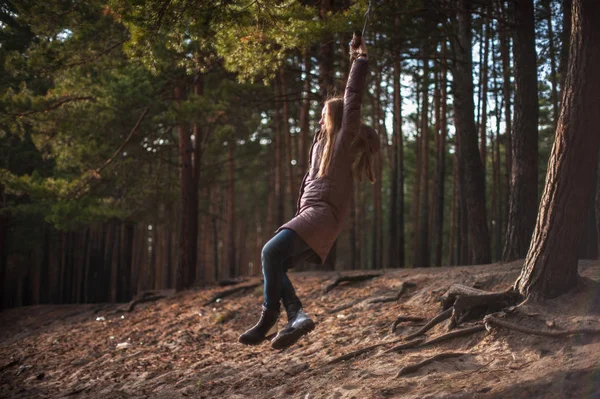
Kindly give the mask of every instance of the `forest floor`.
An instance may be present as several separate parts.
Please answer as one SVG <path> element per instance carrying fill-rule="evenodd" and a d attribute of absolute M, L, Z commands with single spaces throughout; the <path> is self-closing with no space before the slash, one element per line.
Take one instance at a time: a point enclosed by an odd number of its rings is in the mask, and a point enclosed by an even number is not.
<path fill-rule="evenodd" d="M 491 291 L 502 291 L 510 287 L 520 272 L 522 261 L 507 264 L 419 269 L 387 269 L 381 277 L 353 284 L 341 284 L 324 295 L 324 289 L 338 275 L 333 272 L 289 273 L 306 310 L 317 323 L 316 329 L 293 346 L 283 351 L 272 350 L 267 342 L 255 347 L 246 347 L 237 342 L 239 334 L 256 322 L 260 313 L 262 289 L 254 288 L 239 292 L 207 306 L 205 302 L 227 287 L 185 291 L 156 301 L 138 304 L 132 312 L 126 312 L 127 304 L 36 306 L 0 311 L 0 397 L 5 398 L 214 398 L 570 398 L 600 398 L 600 335 L 580 335 L 558 338 L 531 335 L 508 329 L 485 330 L 429 346 L 384 354 L 393 344 L 384 345 L 348 360 L 328 365 L 336 357 L 379 343 L 388 343 L 416 331 L 422 323 L 403 323 L 392 333 L 391 326 L 399 315 L 432 318 L 440 311 L 439 299 L 453 283 L 458 283 Z M 505 314 L 505 319 L 523 326 L 548 331 L 578 328 L 600 328 L 600 289 L 590 280 L 578 291 L 539 305 L 525 305 L 517 312 Z M 361 302 L 345 310 L 329 313 L 332 309 L 359 299 L 395 293 L 403 282 L 414 283 L 397 301 L 384 303 Z M 439 354 L 459 351 L 462 355 L 435 361 L 412 373 L 398 376 L 399 369 Z M 600 262 L 581 261 L 580 273 L 591 280 L 600 281 Z M 441 323 L 426 333 L 429 338 L 447 333 L 446 323 Z M 260 282 L 257 277 L 242 284 Z"/>

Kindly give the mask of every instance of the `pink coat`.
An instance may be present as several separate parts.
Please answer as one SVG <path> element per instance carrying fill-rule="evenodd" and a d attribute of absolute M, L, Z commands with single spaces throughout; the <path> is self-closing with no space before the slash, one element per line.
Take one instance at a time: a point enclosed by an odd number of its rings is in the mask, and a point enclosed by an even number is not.
<path fill-rule="evenodd" d="M 353 183 L 352 166 L 356 156 L 350 148 L 357 134 L 366 137 L 371 152 L 376 152 L 379 148 L 379 140 L 375 130 L 366 126 L 361 126 L 361 107 L 367 72 L 367 60 L 360 58 L 353 63 L 345 90 L 342 126 L 336 137 L 329 172 L 325 177 L 317 178 L 325 140 L 321 140 L 320 130 L 316 132 L 311 149 L 309 159 L 309 170 L 304 177 L 300 190 L 297 211 L 294 218 L 277 229 L 276 233 L 285 228 L 292 229 L 315 251 L 319 258 L 319 263 L 323 264 L 336 239 L 341 231 L 348 213 L 353 192 Z"/>

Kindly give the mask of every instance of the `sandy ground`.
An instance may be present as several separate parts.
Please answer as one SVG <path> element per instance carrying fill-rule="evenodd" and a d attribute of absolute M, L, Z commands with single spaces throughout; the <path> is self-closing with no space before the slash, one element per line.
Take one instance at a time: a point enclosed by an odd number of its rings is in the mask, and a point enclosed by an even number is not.
<path fill-rule="evenodd" d="M 240 398 L 600 398 L 600 336 L 542 337 L 504 329 L 480 332 L 427 347 L 410 349 L 395 353 L 383 353 L 393 345 L 385 345 L 353 359 L 331 365 L 326 364 L 337 357 L 374 344 L 397 340 L 417 330 L 415 323 L 402 323 L 393 334 L 390 327 L 399 315 L 431 318 L 440 311 L 439 298 L 454 282 L 497 292 L 509 288 L 517 277 L 521 263 L 447 268 L 387 270 L 381 277 L 355 284 L 341 285 L 323 295 L 324 288 L 336 277 L 335 273 L 312 272 L 290 274 L 307 311 L 317 323 L 316 329 L 292 347 L 282 351 L 271 350 L 268 341 L 256 347 L 246 347 L 237 342 L 238 335 L 258 320 L 262 295 L 261 288 L 243 291 L 208 306 L 202 305 L 223 287 L 183 292 L 154 302 L 139 304 L 132 313 L 120 312 L 127 304 L 107 305 L 34 306 L 0 312 L 0 397 L 7 398 Z M 504 319 L 529 327 L 551 331 L 575 328 L 600 328 L 600 291 L 591 282 L 587 288 L 541 305 L 526 305 Z M 332 314 L 330 310 L 358 299 L 393 294 L 403 281 L 416 284 L 394 302 L 369 304 L 361 302 L 348 309 Z M 460 352 L 464 355 L 434 362 L 411 374 L 396 376 L 403 367 L 445 352 Z M 580 274 L 593 280 L 600 281 L 600 262 L 581 261 Z M 428 338 L 448 332 L 445 322 L 426 333 Z"/>

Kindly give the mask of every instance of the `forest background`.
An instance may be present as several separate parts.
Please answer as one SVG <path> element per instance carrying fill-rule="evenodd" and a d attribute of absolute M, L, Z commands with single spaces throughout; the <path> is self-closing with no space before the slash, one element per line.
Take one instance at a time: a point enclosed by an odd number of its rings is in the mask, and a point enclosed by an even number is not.
<path fill-rule="evenodd" d="M 569 0 L 469 1 L 420 0 L 400 1 L 143 1 L 3 1 L 0 11 L 0 222 L 2 307 L 44 303 L 127 301 L 144 290 L 201 286 L 230 278 L 260 274 L 260 251 L 276 228 L 295 214 L 299 184 L 307 168 L 308 151 L 325 97 L 342 92 L 350 65 L 347 47 L 353 31 L 364 27 L 370 58 L 368 88 L 363 105 L 363 121 L 378 131 L 383 146 L 375 161 L 376 183 L 356 183 L 350 217 L 325 266 L 297 265 L 296 269 L 345 270 L 480 264 L 525 258 L 531 240 L 557 123 L 568 55 L 571 16 Z M 581 239 L 580 258 L 598 257 L 597 183 Z M 595 160 L 588 168 L 598 170 Z"/>

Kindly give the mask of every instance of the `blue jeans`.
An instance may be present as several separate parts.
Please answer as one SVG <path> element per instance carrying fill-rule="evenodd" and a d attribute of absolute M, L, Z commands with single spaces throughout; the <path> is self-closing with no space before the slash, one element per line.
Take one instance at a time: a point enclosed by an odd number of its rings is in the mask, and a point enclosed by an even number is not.
<path fill-rule="evenodd" d="M 305 260 L 316 254 L 300 237 L 297 233 L 290 229 L 283 229 L 270 240 L 265 245 L 262 250 L 262 270 L 264 278 L 264 306 L 269 309 L 280 310 L 280 300 L 283 302 L 285 309 L 294 308 L 298 309 L 302 307 L 300 300 L 296 294 L 293 286 L 286 273 L 288 269 L 292 268 L 295 263 Z"/>

